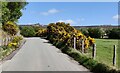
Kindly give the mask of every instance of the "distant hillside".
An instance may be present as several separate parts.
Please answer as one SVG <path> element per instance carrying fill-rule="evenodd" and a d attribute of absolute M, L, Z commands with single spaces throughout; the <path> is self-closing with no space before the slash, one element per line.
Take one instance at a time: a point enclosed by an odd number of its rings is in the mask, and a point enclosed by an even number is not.
<path fill-rule="evenodd" d="M 38 23 L 36 24 L 23 24 L 19 25 L 20 27 L 27 26 L 37 26 L 45 28 L 48 26 L 46 25 L 42 25 Z"/>
<path fill-rule="evenodd" d="M 113 28 L 120 28 L 120 26 L 107 25 L 101 25 L 99 26 L 72 26 L 76 28 L 76 29 L 85 28 L 108 28 L 106 29 Z M 19 25 L 20 26 L 39 26 L 45 28 L 48 26 L 46 25 L 42 25 L 38 23 L 36 24 L 31 24 Z"/>
<path fill-rule="evenodd" d="M 104 28 L 109 29 L 116 28 L 120 28 L 120 26 L 116 26 L 108 25 L 105 25 L 101 26 L 72 26 L 76 28 L 76 29 L 85 28 Z"/>

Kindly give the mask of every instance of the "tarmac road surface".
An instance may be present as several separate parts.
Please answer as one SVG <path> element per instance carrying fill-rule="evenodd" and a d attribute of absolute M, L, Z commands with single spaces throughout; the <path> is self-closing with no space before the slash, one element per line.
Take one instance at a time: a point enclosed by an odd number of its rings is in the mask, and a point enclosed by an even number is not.
<path fill-rule="evenodd" d="M 26 42 L 22 47 L 16 54 L 12 59 L 7 61 L 2 64 L 2 71 L 90 71 L 84 67 L 81 65 L 80 65 L 75 61 L 71 58 L 65 54 L 61 53 L 61 51 L 57 48 L 51 44 L 49 43 L 48 42 L 48 41 L 44 39 L 38 38 L 32 37 L 34 38 L 25 38 L 26 40 Z"/>

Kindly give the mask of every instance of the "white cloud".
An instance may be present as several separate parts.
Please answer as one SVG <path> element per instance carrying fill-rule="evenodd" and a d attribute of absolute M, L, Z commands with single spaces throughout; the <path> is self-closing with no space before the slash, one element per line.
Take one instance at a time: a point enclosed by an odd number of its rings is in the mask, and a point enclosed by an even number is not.
<path fill-rule="evenodd" d="M 72 24 L 76 24 L 76 22 L 70 19 L 68 20 L 60 20 L 56 22 L 63 22 Z"/>
<path fill-rule="evenodd" d="M 47 11 L 49 12 L 47 13 L 56 13 L 60 11 L 56 9 L 51 9 Z"/>
<path fill-rule="evenodd" d="M 60 11 L 54 8 L 52 9 L 51 9 L 45 12 L 40 13 L 43 15 L 45 15 L 54 14 L 59 12 Z"/>
<path fill-rule="evenodd" d="M 118 15 L 116 15 L 112 17 L 115 21 L 116 20 L 120 19 L 120 15 L 116 14 Z"/>

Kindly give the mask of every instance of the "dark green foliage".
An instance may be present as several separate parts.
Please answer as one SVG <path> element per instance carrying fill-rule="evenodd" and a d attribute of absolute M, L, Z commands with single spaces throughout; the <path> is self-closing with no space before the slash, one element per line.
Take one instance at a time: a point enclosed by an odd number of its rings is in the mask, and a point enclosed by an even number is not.
<path fill-rule="evenodd" d="M 102 38 L 105 33 L 104 29 L 100 28 L 83 28 L 79 29 L 84 35 L 88 37 L 89 36 L 93 38 Z"/>
<path fill-rule="evenodd" d="M 118 71 L 114 69 L 113 69 L 108 72 L 110 73 L 120 73 L 119 69 Z"/>
<path fill-rule="evenodd" d="M 112 39 L 120 39 L 120 28 L 114 28 L 112 29 L 106 30 L 106 32 L 109 38 Z"/>
<path fill-rule="evenodd" d="M 61 42 L 57 42 L 56 45 L 56 47 L 61 48 L 63 48 L 61 47 L 65 45 L 65 43 Z"/>
<path fill-rule="evenodd" d="M 93 71 L 93 69 L 96 65 L 98 62 L 92 59 L 88 59 L 87 61 L 83 63 L 83 65 L 92 71 Z"/>
<path fill-rule="evenodd" d="M 2 13 L 1 11 L 2 15 L 2 20 L 0 20 L 3 24 L 8 21 L 12 21 L 13 22 L 18 20 L 22 15 L 21 9 L 23 9 L 26 5 L 27 4 L 29 3 L 25 2 L 0 2 L 0 4 L 2 8 Z"/>
<path fill-rule="evenodd" d="M 84 35 L 88 37 L 89 35 L 88 29 L 84 29 L 86 28 L 82 29 L 79 29 Z"/>
<path fill-rule="evenodd" d="M 88 31 L 90 37 L 95 38 L 101 38 L 103 34 L 103 31 L 99 28 L 89 28 Z"/>
<path fill-rule="evenodd" d="M 21 33 L 20 31 L 21 35 L 23 35 L 25 37 L 34 37 L 36 33 L 35 32 L 34 28 L 31 26 L 25 26 L 21 28 Z"/>
<path fill-rule="evenodd" d="M 3 50 L 5 50 L 9 48 L 8 46 L 2 46 Z"/>
<path fill-rule="evenodd" d="M 100 63 L 98 63 L 93 69 L 94 72 L 97 73 L 109 73 L 109 70 L 110 68 L 104 64 Z"/>

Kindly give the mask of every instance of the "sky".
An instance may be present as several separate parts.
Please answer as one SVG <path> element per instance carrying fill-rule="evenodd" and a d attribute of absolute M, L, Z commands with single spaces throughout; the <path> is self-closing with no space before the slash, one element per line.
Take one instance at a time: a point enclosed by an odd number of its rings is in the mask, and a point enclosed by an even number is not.
<path fill-rule="evenodd" d="M 118 10 L 118 3 L 116 2 L 29 2 L 29 3 L 25 8 L 27 9 L 22 10 L 23 14 L 23 16 L 19 19 L 18 24 L 32 24 L 39 23 L 43 25 L 46 25 L 50 23 L 57 22 L 64 22 L 69 23 L 74 26 L 80 26 L 97 25 L 109 25 L 109 24 L 113 25 L 117 25 L 118 23 L 118 17 L 119 19 Z"/>

